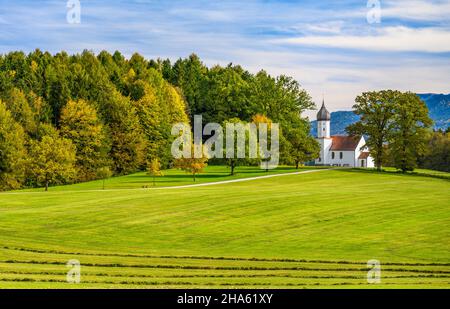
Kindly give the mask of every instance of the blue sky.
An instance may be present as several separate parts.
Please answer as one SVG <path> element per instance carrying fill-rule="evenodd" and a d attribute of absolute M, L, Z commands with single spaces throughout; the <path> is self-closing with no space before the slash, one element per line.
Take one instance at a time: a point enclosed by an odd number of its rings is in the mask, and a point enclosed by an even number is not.
<path fill-rule="evenodd" d="M 67 22 L 67 0 L 0 0 L 0 54 L 15 50 L 33 51 L 36 47 L 54 53 L 63 50 L 73 54 L 87 49 L 98 52 L 104 49 L 111 52 L 118 50 L 128 56 L 137 51 L 149 58 L 170 58 L 174 60 L 196 52 L 207 65 L 237 63 L 254 72 L 263 69 L 274 75 L 285 74 L 295 77 L 319 104 L 323 94 L 330 110 L 349 110 L 353 104 L 355 96 L 363 91 L 389 88 L 419 92 L 450 93 L 450 1 L 432 1 L 412 0 L 380 1 L 380 23 L 369 23 L 366 16 L 372 7 L 367 8 L 367 0 L 322 1 L 262 0 L 237 1 L 233 0 L 168 0 L 164 1 L 146 0 L 81 0 L 81 24 L 71 24 Z M 314 113 L 309 111 L 308 116 L 314 117 Z"/>

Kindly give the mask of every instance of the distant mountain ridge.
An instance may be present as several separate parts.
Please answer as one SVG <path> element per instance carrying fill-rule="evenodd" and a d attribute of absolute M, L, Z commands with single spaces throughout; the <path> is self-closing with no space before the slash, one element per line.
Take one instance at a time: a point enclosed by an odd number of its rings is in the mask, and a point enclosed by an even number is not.
<path fill-rule="evenodd" d="M 434 128 L 445 130 L 450 126 L 450 94 L 438 94 L 429 93 L 425 94 L 417 94 L 428 106 L 430 117 L 434 122 Z M 345 131 L 346 127 L 358 121 L 361 117 L 350 111 L 339 111 L 331 113 L 331 135 L 346 135 Z M 311 133 L 313 136 L 317 136 L 317 121 L 311 121 Z"/>

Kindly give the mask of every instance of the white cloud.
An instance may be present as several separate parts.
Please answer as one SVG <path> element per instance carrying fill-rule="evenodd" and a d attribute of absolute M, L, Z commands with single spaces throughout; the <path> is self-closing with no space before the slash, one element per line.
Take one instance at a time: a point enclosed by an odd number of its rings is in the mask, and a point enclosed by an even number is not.
<path fill-rule="evenodd" d="M 333 21 L 331 22 L 327 22 L 315 24 L 300 25 L 302 26 L 298 28 L 300 29 L 298 30 L 302 30 L 304 29 L 311 32 L 327 33 L 334 34 L 338 34 L 341 32 L 344 22 L 342 21 Z"/>
<path fill-rule="evenodd" d="M 426 21 L 428 20 L 433 21 L 444 20 L 448 20 L 450 13 L 450 1 L 436 2 L 427 1 L 419 0 L 397 0 L 393 1 L 389 1 L 384 6 L 382 1 L 382 16 L 387 17 Z"/>
<path fill-rule="evenodd" d="M 393 27 L 382 28 L 376 31 L 375 35 L 333 35 L 335 36 L 311 35 L 300 37 L 274 40 L 274 42 L 300 45 L 304 45 L 324 47 L 340 48 L 375 51 L 399 51 L 428 52 L 435 53 L 450 52 L 450 31 L 442 28 L 419 28 L 415 29 L 401 26 Z"/>
<path fill-rule="evenodd" d="M 185 8 L 181 9 L 177 8 L 172 10 L 168 13 L 178 16 L 182 16 L 184 18 L 188 17 L 194 20 L 199 19 L 203 21 L 218 22 L 232 22 L 235 18 L 235 14 L 232 12 L 224 10 L 202 9 L 189 9 Z"/>

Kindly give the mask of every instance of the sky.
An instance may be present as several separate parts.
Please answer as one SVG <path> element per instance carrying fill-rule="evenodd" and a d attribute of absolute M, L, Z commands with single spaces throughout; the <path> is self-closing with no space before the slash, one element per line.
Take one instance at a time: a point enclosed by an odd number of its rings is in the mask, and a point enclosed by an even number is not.
<path fill-rule="evenodd" d="M 216 64 L 225 65 L 229 63 L 239 64 L 253 73 L 263 69 L 272 75 L 284 74 L 294 77 L 308 92 L 319 107 L 324 96 L 329 111 L 351 110 L 355 97 L 363 91 L 394 89 L 419 93 L 450 93 L 450 1 L 400 0 L 345 0 L 341 1 L 249 0 L 242 1 L 230 0 L 44 0 L 0 0 L 0 54 L 18 50 L 30 52 L 37 48 L 54 53 L 64 50 L 70 53 L 79 53 L 86 49 L 96 52 L 118 50 L 129 57 L 136 51 L 148 58 L 169 58 L 173 61 L 196 52 L 208 67 Z M 316 112 L 310 111 L 304 114 L 314 120 Z M 80 3 L 80 15 L 72 5 Z"/>

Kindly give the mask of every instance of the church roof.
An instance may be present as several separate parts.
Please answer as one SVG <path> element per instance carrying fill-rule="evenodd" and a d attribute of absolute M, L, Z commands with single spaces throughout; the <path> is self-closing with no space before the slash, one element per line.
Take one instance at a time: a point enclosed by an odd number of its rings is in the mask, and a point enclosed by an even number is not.
<path fill-rule="evenodd" d="M 361 138 L 362 137 L 354 136 L 331 136 L 332 140 L 331 151 L 352 151 L 356 150 L 357 147 Z"/>
<path fill-rule="evenodd" d="M 322 106 L 317 115 L 317 120 L 320 121 L 327 120 L 328 122 L 331 118 L 331 116 L 329 112 L 328 111 L 325 106 L 324 101 L 323 102 Z"/>
<path fill-rule="evenodd" d="M 368 152 L 362 152 L 359 157 L 358 159 L 367 159 L 370 155 L 370 153 Z"/>

